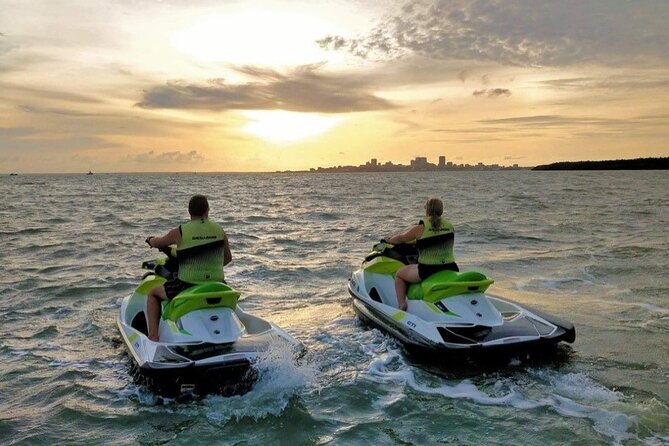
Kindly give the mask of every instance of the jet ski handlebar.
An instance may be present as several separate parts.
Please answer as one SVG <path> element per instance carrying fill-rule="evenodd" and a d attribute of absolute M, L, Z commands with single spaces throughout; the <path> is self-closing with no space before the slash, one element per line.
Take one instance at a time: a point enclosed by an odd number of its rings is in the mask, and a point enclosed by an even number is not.
<path fill-rule="evenodd" d="M 166 246 L 168 247 L 164 247 L 158 248 L 160 252 L 161 252 L 171 259 L 176 259 L 176 254 L 173 250 L 173 247 L 171 246 Z"/>

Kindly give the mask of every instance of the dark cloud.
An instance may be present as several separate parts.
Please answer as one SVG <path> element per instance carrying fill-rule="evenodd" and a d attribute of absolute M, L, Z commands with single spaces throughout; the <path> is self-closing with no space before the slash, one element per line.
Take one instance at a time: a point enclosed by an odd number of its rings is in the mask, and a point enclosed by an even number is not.
<path fill-rule="evenodd" d="M 283 110 L 305 112 L 339 113 L 387 109 L 395 107 L 391 103 L 370 93 L 371 83 L 368 78 L 361 76 L 324 74 L 319 71 L 323 64 L 300 66 L 286 73 L 266 68 L 250 66 L 238 67 L 238 71 L 254 79 L 252 82 L 237 84 L 228 83 L 222 79 L 214 79 L 205 84 L 195 84 L 184 82 L 172 82 L 146 90 L 142 101 L 136 105 L 145 108 L 194 109 L 217 111 L 234 110 Z"/>
<path fill-rule="evenodd" d="M 481 96 L 485 96 L 489 98 L 493 98 L 503 96 L 507 97 L 512 94 L 509 89 L 497 88 L 492 89 L 487 89 L 475 90 L 472 94 L 476 97 Z"/>
<path fill-rule="evenodd" d="M 384 59 L 402 57 L 408 54 L 417 54 L 436 59 L 491 61 L 507 65 L 534 66 L 561 66 L 580 63 L 596 63 L 604 65 L 664 65 L 669 59 L 669 2 L 662 0 L 629 1 L 571 0 L 432 0 L 414 2 L 408 7 L 382 21 L 366 35 L 351 39 L 335 36 L 329 36 L 318 41 L 322 47 L 333 49 L 343 48 L 360 57 Z"/>

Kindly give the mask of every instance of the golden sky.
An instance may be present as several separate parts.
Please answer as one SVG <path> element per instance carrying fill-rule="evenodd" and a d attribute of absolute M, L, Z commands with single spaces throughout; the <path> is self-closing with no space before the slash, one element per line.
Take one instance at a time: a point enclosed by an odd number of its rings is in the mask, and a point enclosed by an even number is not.
<path fill-rule="evenodd" d="M 351 0 L 301 1 L 0 0 L 0 172 L 268 171 L 363 163 L 371 158 L 405 164 L 417 155 L 436 163 L 439 154 L 454 162 L 532 166 L 553 161 L 669 156 L 669 2 L 665 0 L 495 0 L 373 1 Z"/>

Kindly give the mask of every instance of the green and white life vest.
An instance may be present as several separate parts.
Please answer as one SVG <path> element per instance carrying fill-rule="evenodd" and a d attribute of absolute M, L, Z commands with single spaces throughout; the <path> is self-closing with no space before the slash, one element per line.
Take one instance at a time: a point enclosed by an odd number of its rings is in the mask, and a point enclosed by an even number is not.
<path fill-rule="evenodd" d="M 182 281 L 195 284 L 212 281 L 220 282 L 224 280 L 224 242 L 225 234 L 221 226 L 205 218 L 192 220 L 180 226 L 181 240 L 177 247 L 177 257 L 179 264 L 178 278 Z"/>
<path fill-rule="evenodd" d="M 440 217 L 440 225 L 436 228 L 432 226 L 430 219 L 422 220 L 418 223 L 424 225 L 424 230 L 421 236 L 417 239 L 416 244 L 418 251 L 418 263 L 429 265 L 438 265 L 447 264 L 455 262 L 453 251 L 454 239 L 454 230 L 453 226 L 446 218 Z"/>

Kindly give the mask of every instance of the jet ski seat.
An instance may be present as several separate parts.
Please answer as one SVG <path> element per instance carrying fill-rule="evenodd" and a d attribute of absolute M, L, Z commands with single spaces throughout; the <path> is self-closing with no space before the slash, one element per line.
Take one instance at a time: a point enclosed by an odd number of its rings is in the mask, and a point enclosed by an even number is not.
<path fill-rule="evenodd" d="M 232 289 L 225 284 L 218 282 L 210 282 L 191 287 L 181 292 L 170 301 L 163 303 L 162 318 L 166 320 L 176 321 L 187 313 L 200 309 L 226 307 L 235 310 L 240 293 Z"/>
<path fill-rule="evenodd" d="M 481 293 L 485 291 L 494 281 L 488 278 L 482 273 L 472 271 L 460 273 L 454 271 L 446 270 L 434 274 L 419 283 L 411 284 L 408 289 L 407 298 L 413 300 L 424 300 L 428 302 L 433 303 L 450 296 L 465 294 Z"/>

